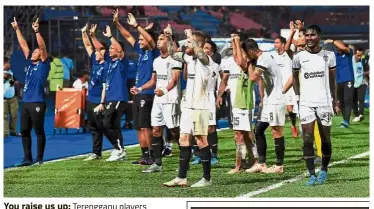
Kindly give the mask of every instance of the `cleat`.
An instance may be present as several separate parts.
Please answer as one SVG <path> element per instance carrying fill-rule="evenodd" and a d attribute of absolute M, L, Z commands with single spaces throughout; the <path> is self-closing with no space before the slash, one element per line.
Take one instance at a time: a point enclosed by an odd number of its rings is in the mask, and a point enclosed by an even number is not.
<path fill-rule="evenodd" d="M 217 158 L 213 157 L 211 159 L 211 165 L 215 165 L 219 162 Z"/>
<path fill-rule="evenodd" d="M 293 138 L 297 138 L 298 136 L 298 131 L 297 127 L 293 126 L 294 127 L 291 127 L 292 136 Z"/>
<path fill-rule="evenodd" d="M 13 165 L 16 167 L 20 167 L 31 166 L 33 163 L 30 161 L 24 161 L 20 163 Z"/>
<path fill-rule="evenodd" d="M 318 175 L 316 184 L 319 185 L 324 184 L 326 182 L 327 176 L 327 172 L 323 170 L 320 170 L 319 174 Z"/>
<path fill-rule="evenodd" d="M 41 165 L 45 162 L 42 160 L 36 160 L 33 162 L 33 166 Z"/>
<path fill-rule="evenodd" d="M 364 119 L 364 115 L 360 115 L 359 117 L 360 119 L 360 121 L 361 123 Z"/>
<path fill-rule="evenodd" d="M 172 155 L 172 150 L 170 148 L 166 147 L 162 152 L 162 156 L 165 157 L 171 157 Z"/>
<path fill-rule="evenodd" d="M 341 125 L 340 128 L 349 128 L 349 123 L 347 121 L 343 121 L 342 123 L 341 121 Z"/>
<path fill-rule="evenodd" d="M 190 186 L 193 188 L 202 187 L 210 186 L 212 185 L 212 181 L 211 180 L 207 180 L 203 177 L 201 180 L 196 183 Z"/>
<path fill-rule="evenodd" d="M 201 161 L 200 157 L 195 157 L 195 158 L 191 164 L 193 165 L 197 165 L 201 163 Z"/>
<path fill-rule="evenodd" d="M 226 174 L 231 174 L 229 175 L 240 173 L 240 170 L 235 168 L 231 170 Z"/>
<path fill-rule="evenodd" d="M 245 170 L 246 173 L 257 173 L 267 169 L 266 164 L 260 164 L 256 162 L 251 168 Z"/>
<path fill-rule="evenodd" d="M 351 121 L 354 122 L 360 122 L 360 117 L 356 117 Z"/>
<path fill-rule="evenodd" d="M 155 162 L 152 161 L 154 160 L 150 158 L 146 159 L 145 159 L 139 163 L 141 164 L 139 165 L 151 165 Z"/>
<path fill-rule="evenodd" d="M 284 167 L 282 164 L 281 166 L 273 165 L 273 166 L 262 170 L 263 173 L 269 173 L 267 174 L 272 173 L 277 173 L 277 174 L 285 172 L 284 171 Z"/>
<path fill-rule="evenodd" d="M 113 150 L 110 157 L 105 161 L 109 162 L 116 161 L 124 160 L 126 156 L 126 151 L 124 150 Z"/>
<path fill-rule="evenodd" d="M 313 174 L 311 177 L 310 175 L 308 182 L 304 185 L 309 186 L 314 186 L 316 183 L 317 179 Z"/>
<path fill-rule="evenodd" d="M 91 153 L 93 154 L 90 154 L 88 158 L 87 158 L 82 161 L 86 161 L 97 160 L 102 159 L 102 157 L 97 155 L 98 154 Z"/>
<path fill-rule="evenodd" d="M 187 178 L 182 178 L 176 177 L 176 178 L 168 182 L 162 184 L 167 187 L 177 187 L 175 186 L 183 187 L 187 187 L 188 185 Z"/>
<path fill-rule="evenodd" d="M 162 172 L 163 170 L 162 166 L 158 166 L 158 165 L 154 163 L 155 164 L 153 164 L 148 168 L 143 170 L 142 172 L 145 173 L 149 173 Z"/>

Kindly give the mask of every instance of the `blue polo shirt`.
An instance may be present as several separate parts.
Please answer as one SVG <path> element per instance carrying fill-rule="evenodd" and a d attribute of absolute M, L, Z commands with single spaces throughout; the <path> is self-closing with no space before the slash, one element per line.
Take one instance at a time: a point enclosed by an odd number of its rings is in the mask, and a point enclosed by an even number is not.
<path fill-rule="evenodd" d="M 129 60 L 129 64 L 128 77 L 127 75 L 128 79 L 131 79 L 135 80 L 136 78 L 137 66 L 136 62 L 135 64 L 132 60 Z"/>
<path fill-rule="evenodd" d="M 119 102 L 117 101 L 127 102 L 128 100 L 127 78 L 127 74 L 129 66 L 129 64 L 128 60 L 125 56 L 122 60 L 118 59 L 114 61 L 112 60 L 109 61 L 108 72 L 106 80 L 106 102 Z"/>
<path fill-rule="evenodd" d="M 353 65 L 352 60 L 353 54 L 354 54 L 352 49 L 350 49 L 350 53 L 348 54 L 342 53 L 340 56 L 335 50 L 336 62 L 336 81 L 337 83 L 341 83 L 350 81 L 354 81 Z"/>
<path fill-rule="evenodd" d="M 134 45 L 134 47 L 138 54 L 139 55 L 138 62 L 136 77 L 136 87 L 140 87 L 149 81 L 152 77 L 153 67 L 153 63 L 154 59 L 158 57 L 160 54 L 159 50 L 155 48 L 154 50 L 145 50 L 141 49 L 139 44 L 137 41 Z M 155 88 L 153 88 L 141 92 L 141 93 L 138 94 L 147 94 L 154 95 L 154 92 Z"/>
<path fill-rule="evenodd" d="M 105 61 L 101 64 L 100 65 L 98 61 L 96 61 L 96 56 L 94 51 L 91 55 L 91 60 L 92 66 L 90 74 L 90 79 L 88 87 L 88 95 L 87 100 L 93 103 L 98 104 L 101 102 L 102 91 L 103 87 L 103 83 L 105 83 L 109 65 L 107 61 Z"/>
<path fill-rule="evenodd" d="M 41 61 L 36 64 L 33 64 L 31 60 L 31 52 L 27 59 L 28 65 L 28 66 L 25 79 L 25 85 L 23 91 L 24 91 L 23 100 L 25 102 L 31 103 L 40 102 L 44 102 L 45 100 L 45 92 L 44 87 L 46 83 L 48 75 L 50 71 L 50 61 L 48 57 L 44 62 Z"/>

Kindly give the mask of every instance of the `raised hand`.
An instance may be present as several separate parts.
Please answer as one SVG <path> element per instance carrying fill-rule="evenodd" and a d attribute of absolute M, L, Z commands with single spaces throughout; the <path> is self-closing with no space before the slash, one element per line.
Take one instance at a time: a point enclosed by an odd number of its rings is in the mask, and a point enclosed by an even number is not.
<path fill-rule="evenodd" d="M 132 13 L 129 13 L 128 15 L 128 19 L 127 20 L 128 24 L 134 27 L 136 27 L 138 25 L 134 16 Z"/>
<path fill-rule="evenodd" d="M 187 37 L 188 38 L 192 37 L 192 30 L 191 29 L 187 29 L 184 31 Z"/>
<path fill-rule="evenodd" d="M 172 29 L 170 24 L 168 24 L 166 28 L 164 30 L 164 34 L 167 36 L 171 36 L 172 34 Z"/>
<path fill-rule="evenodd" d="M 301 22 L 301 20 L 296 20 L 296 24 L 297 28 L 299 31 L 304 28 L 304 22 Z"/>
<path fill-rule="evenodd" d="M 35 32 L 37 32 L 39 29 L 39 18 L 37 18 L 35 22 L 32 23 L 32 27 Z"/>
<path fill-rule="evenodd" d="M 154 25 L 154 23 L 151 23 L 147 25 L 145 29 L 146 30 L 152 29 Z"/>
<path fill-rule="evenodd" d="M 328 39 L 324 41 L 324 45 L 325 45 L 329 44 L 334 42 L 332 41 L 334 40 Z"/>
<path fill-rule="evenodd" d="M 119 11 L 118 13 L 118 8 L 114 10 L 113 9 L 112 15 L 113 13 L 113 23 L 117 24 L 119 21 L 118 15 Z"/>
<path fill-rule="evenodd" d="M 296 32 L 296 28 L 294 22 L 292 21 L 290 21 L 289 25 L 291 32 Z"/>
<path fill-rule="evenodd" d="M 94 35 L 97 27 L 97 24 L 91 24 L 91 27 L 89 33 L 90 31 L 90 36 Z"/>
<path fill-rule="evenodd" d="M 111 37 L 112 35 L 110 26 L 107 25 L 106 27 L 106 31 L 102 33 L 104 34 L 103 35 L 107 37 Z"/>
<path fill-rule="evenodd" d="M 88 28 L 88 23 L 85 24 L 85 25 L 81 30 L 82 33 L 86 32 Z"/>
<path fill-rule="evenodd" d="M 14 20 L 11 24 L 14 30 L 18 30 L 19 29 L 18 24 L 15 17 L 14 16 Z"/>

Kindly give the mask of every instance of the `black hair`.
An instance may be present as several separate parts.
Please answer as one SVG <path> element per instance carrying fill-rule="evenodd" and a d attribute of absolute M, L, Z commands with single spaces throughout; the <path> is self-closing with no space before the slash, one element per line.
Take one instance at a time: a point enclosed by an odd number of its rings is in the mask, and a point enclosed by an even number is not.
<path fill-rule="evenodd" d="M 307 26 L 305 29 L 305 31 L 309 30 L 313 30 L 317 32 L 318 35 L 321 35 L 321 30 L 319 26 L 317 25 L 309 25 L 311 26 Z"/>
<path fill-rule="evenodd" d="M 258 45 L 256 41 L 250 38 L 249 38 L 245 40 L 244 43 L 244 48 L 246 51 L 253 50 L 259 50 L 259 49 Z"/>
<path fill-rule="evenodd" d="M 9 63 L 10 60 L 9 57 L 4 56 L 4 63 Z"/>
<path fill-rule="evenodd" d="M 156 43 L 158 38 L 158 34 L 155 32 L 153 32 L 155 31 L 151 29 L 147 29 L 146 31 L 152 38 L 155 43 Z"/>
<path fill-rule="evenodd" d="M 286 44 L 286 39 L 284 37 L 280 36 L 279 36 L 275 38 L 276 39 L 274 40 L 279 39 L 282 44 Z"/>
<path fill-rule="evenodd" d="M 213 40 L 209 40 L 205 42 L 211 45 L 211 48 L 214 54 L 215 53 L 217 52 L 217 47 L 215 43 L 216 42 L 211 41 Z"/>
<path fill-rule="evenodd" d="M 103 46 L 104 47 L 99 49 L 99 50 L 103 49 L 107 50 L 105 49 L 108 49 L 108 44 L 107 44 L 104 42 L 100 42 Z"/>
<path fill-rule="evenodd" d="M 357 50 L 355 51 L 359 51 L 364 52 L 364 49 L 360 47 L 359 47 L 355 49 Z"/>
<path fill-rule="evenodd" d="M 87 75 L 91 74 L 87 71 L 83 71 L 79 73 L 79 78 L 81 78 L 86 75 Z"/>
<path fill-rule="evenodd" d="M 125 46 L 123 42 L 122 41 L 118 41 L 118 42 L 121 47 L 123 52 L 125 50 Z"/>

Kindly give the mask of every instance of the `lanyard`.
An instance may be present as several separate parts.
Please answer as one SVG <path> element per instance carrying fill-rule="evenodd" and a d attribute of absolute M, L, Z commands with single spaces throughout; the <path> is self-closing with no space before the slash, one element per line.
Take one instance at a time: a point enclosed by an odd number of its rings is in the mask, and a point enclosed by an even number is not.
<path fill-rule="evenodd" d="M 25 82 L 24 90 L 22 91 L 26 92 L 28 89 L 31 77 L 32 77 L 33 71 L 37 70 L 37 69 L 39 65 L 39 63 L 33 66 L 33 64 L 30 64 L 27 70 L 25 81 Z"/>
<path fill-rule="evenodd" d="M 109 88 L 111 84 L 111 82 L 114 76 L 114 68 L 118 65 L 119 59 L 115 61 L 110 63 L 109 66 L 109 67 L 106 83 L 106 90 L 109 90 Z"/>

